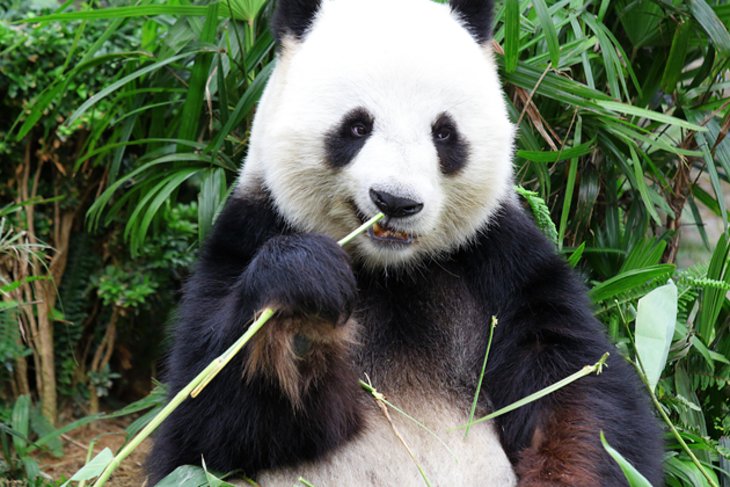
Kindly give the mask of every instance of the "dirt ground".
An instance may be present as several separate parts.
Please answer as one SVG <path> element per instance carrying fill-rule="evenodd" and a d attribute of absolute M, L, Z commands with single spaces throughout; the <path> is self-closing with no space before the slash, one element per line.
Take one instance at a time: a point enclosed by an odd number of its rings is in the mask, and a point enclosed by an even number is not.
<path fill-rule="evenodd" d="M 124 442 L 125 438 L 125 428 L 134 418 L 120 418 L 94 422 L 62 436 L 64 455 L 60 458 L 56 458 L 47 453 L 40 454 L 36 459 L 40 466 L 42 471 L 54 479 L 69 478 L 85 464 L 89 443 L 95 442 L 92 457 L 108 446 L 115 454 Z M 107 484 L 113 487 L 141 487 L 147 485 L 143 469 L 145 458 L 151 446 L 149 439 L 144 442 L 128 457 L 121 464 Z"/>

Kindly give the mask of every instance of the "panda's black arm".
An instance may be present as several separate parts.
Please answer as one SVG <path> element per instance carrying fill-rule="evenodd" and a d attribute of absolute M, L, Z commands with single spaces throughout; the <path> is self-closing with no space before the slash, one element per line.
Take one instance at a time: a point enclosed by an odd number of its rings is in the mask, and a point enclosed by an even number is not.
<path fill-rule="evenodd" d="M 354 280 L 345 255 L 333 240 L 313 235 L 289 235 L 265 199 L 242 199 L 230 198 L 202 252 L 195 272 L 186 285 L 175 330 L 174 344 L 167 362 L 167 382 L 172 396 L 241 335 L 257 311 L 269 304 L 285 311 L 275 316 L 244 350 L 206 388 L 198 398 L 186 400 L 161 426 L 148 465 L 151 486 L 181 464 L 200 464 L 201 455 L 209 468 L 219 471 L 243 470 L 249 476 L 262 469 L 314 458 L 339 444 L 356 431 L 359 425 L 358 406 L 355 401 L 357 381 L 346 362 L 346 352 L 338 348 L 338 338 L 347 339 L 347 326 L 342 323 L 354 297 Z M 292 335 L 302 328 L 307 332 L 296 341 L 298 354 L 291 364 L 282 353 L 291 351 Z M 328 336 L 327 347 L 312 342 L 320 335 Z M 284 387 L 281 373 L 291 382 Z M 351 391 L 340 384 L 353 384 Z M 286 272 L 291 266 L 297 272 Z"/>
<path fill-rule="evenodd" d="M 570 486 L 627 485 L 618 467 L 600 445 L 599 432 L 603 430 L 609 443 L 626 457 L 655 485 L 662 485 L 662 435 L 641 384 L 633 370 L 609 342 L 602 326 L 593 316 L 583 285 L 521 211 L 513 208 L 497 223 L 483 243 L 480 267 L 483 276 L 479 285 L 486 302 L 494 304 L 486 311 L 499 317 L 484 383 L 495 408 L 503 407 L 566 377 L 587 365 L 593 364 L 606 352 L 610 352 L 607 368 L 598 376 L 588 376 L 549 396 L 497 418 L 505 448 L 515 466 L 523 486 Z"/>

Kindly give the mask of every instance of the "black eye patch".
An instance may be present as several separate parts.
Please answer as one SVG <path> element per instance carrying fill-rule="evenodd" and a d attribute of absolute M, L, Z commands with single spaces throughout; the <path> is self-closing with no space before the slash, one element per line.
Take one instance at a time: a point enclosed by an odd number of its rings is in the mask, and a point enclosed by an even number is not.
<path fill-rule="evenodd" d="M 437 151 L 442 172 L 447 175 L 453 174 L 463 167 L 466 163 L 469 153 L 469 149 L 468 144 L 461 135 L 458 130 L 455 122 L 449 114 L 443 113 L 437 117 L 436 121 L 432 125 L 432 139 Z"/>
<path fill-rule="evenodd" d="M 374 118 L 365 108 L 360 107 L 352 110 L 346 114 L 343 118 L 325 137 L 325 145 L 328 163 L 332 166 L 337 168 L 342 167 L 350 163 L 362 148 L 370 136 L 373 130 Z"/>

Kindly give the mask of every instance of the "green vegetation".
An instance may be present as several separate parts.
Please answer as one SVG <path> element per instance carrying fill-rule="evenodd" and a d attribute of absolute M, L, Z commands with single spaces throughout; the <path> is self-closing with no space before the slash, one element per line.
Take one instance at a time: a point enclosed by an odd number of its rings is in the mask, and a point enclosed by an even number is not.
<path fill-rule="evenodd" d="M 51 486 L 63 479 L 46 479 L 35 455 L 42 450 L 62 457 L 61 434 L 104 417 L 98 410 L 118 407 L 149 393 L 178 288 L 227 194 L 245 152 L 253 111 L 273 64 L 273 40 L 267 29 L 270 7 L 264 0 L 230 0 L 206 4 L 177 0 L 58 2 L 51 0 L 0 0 L 0 349 L 0 421 L 0 474 Z M 727 485 L 730 463 L 730 286 L 727 185 L 730 177 L 730 33 L 730 5 L 717 0 L 601 0 L 505 0 L 498 4 L 494 46 L 514 122 L 519 126 L 515 165 L 523 198 L 569 262 L 584 274 L 599 316 L 622 354 L 641 371 L 667 431 L 666 478 L 668 486 Z M 129 427 L 131 437 L 160 409 L 164 395 L 159 391 L 118 414 L 148 412 Z M 211 473 L 190 468 L 180 474 L 219 486 Z M 76 479 L 95 478 L 108 453 Z M 83 418 L 66 425 L 75 409 Z"/>

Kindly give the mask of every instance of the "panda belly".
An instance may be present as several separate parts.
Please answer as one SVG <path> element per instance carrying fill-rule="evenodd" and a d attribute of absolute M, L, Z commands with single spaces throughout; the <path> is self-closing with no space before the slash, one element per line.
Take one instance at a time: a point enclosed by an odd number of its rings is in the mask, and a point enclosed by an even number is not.
<path fill-rule="evenodd" d="M 391 420 L 415 456 L 432 486 L 466 486 L 509 487 L 517 484 L 511 464 L 503 451 L 494 423 L 474 425 L 465 440 L 463 430 L 450 431 L 453 427 L 466 423 L 467 415 L 442 398 L 421 397 L 419 401 L 393 402 L 427 426 L 438 438 L 395 411 L 389 408 Z M 303 485 L 297 482 L 300 477 L 318 487 L 337 486 L 387 486 L 402 487 L 426 485 L 415 462 L 380 409 L 373 404 L 365 413 L 365 425 L 359 435 L 319 460 L 288 467 L 261 472 L 256 480 L 262 487 Z"/>

